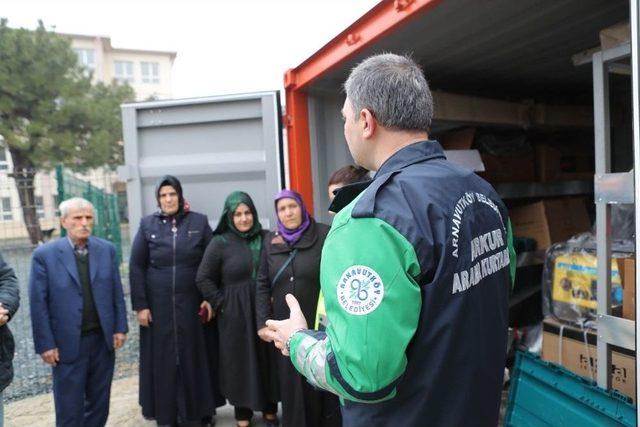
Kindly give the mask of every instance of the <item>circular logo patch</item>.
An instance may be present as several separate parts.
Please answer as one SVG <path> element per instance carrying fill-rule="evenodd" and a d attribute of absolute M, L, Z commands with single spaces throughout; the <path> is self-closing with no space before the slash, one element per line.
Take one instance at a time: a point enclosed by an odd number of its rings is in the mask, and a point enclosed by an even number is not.
<path fill-rule="evenodd" d="M 360 265 L 355 265 L 346 269 L 343 273 L 339 281 L 337 288 L 337 295 L 338 301 L 344 310 L 350 314 L 357 315 L 365 315 L 374 311 L 380 304 L 384 296 L 384 285 L 380 277 L 377 272 L 369 267 Z"/>

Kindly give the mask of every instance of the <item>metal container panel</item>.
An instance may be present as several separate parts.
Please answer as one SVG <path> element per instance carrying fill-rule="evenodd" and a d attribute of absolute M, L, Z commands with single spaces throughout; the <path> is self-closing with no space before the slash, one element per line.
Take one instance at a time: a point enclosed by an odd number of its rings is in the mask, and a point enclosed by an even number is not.
<path fill-rule="evenodd" d="M 234 190 L 246 191 L 253 198 L 263 227 L 270 228 L 276 223 L 272 198 L 284 185 L 282 158 L 282 137 L 279 95 L 276 91 L 238 95 L 129 104 L 122 106 L 123 127 L 125 150 L 125 164 L 119 168 L 119 176 L 127 182 L 127 191 L 131 237 L 135 235 L 140 219 L 158 209 L 154 192 L 156 183 L 162 175 L 173 174 L 181 180 L 185 197 L 193 210 L 207 215 L 213 228 L 217 222 L 227 195 Z"/>
<path fill-rule="evenodd" d="M 329 224 L 332 218 L 328 212 L 329 202 L 327 188 L 329 178 L 334 171 L 353 162 L 343 132 L 343 124 L 340 111 L 344 102 L 344 96 L 335 95 L 317 94 L 309 98 L 309 110 L 311 163 L 313 180 L 314 216 L 318 221 Z"/>

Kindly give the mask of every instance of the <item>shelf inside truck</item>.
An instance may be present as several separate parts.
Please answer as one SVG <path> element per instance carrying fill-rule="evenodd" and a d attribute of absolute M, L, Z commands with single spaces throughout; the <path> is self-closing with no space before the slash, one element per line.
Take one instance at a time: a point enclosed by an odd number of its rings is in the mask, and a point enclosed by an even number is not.
<path fill-rule="evenodd" d="M 537 182 L 519 182 L 495 184 L 494 188 L 503 199 L 516 199 L 539 198 L 593 194 L 593 189 L 594 185 L 592 180 L 575 180 L 571 181 L 560 181 L 543 183 Z"/>

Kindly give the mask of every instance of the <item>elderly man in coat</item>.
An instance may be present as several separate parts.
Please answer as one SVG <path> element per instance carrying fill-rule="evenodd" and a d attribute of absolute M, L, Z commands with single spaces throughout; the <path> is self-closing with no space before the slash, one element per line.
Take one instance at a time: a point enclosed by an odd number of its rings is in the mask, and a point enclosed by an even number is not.
<path fill-rule="evenodd" d="M 56 415 L 56 425 L 61 426 L 102 426 L 107 422 L 111 383 L 114 369 L 115 351 L 123 345 L 127 331 L 126 311 L 115 248 L 110 242 L 91 236 L 94 217 L 93 205 L 85 199 L 73 198 L 60 203 L 61 223 L 67 232 L 67 236 L 39 247 L 33 254 L 29 286 L 30 306 L 35 350 L 53 369 L 53 387 Z"/>

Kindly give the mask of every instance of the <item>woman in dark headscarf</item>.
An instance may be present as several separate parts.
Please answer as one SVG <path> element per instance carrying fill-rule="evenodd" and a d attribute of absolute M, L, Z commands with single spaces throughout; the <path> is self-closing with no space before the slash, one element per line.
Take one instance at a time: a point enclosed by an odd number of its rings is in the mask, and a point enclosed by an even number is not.
<path fill-rule="evenodd" d="M 282 190 L 275 198 L 275 206 L 278 219 L 277 231 L 271 232 L 264 239 L 263 250 L 257 280 L 258 287 L 257 300 L 257 323 L 258 333 L 263 339 L 268 340 L 265 323 L 268 319 L 282 320 L 289 318 L 289 309 L 285 300 L 285 295 L 291 293 L 297 298 L 306 319 L 314 319 L 320 287 L 319 276 L 321 252 L 329 227 L 323 224 L 316 223 L 307 211 L 301 196 L 296 191 Z M 283 408 L 282 419 L 284 427 L 341 426 L 339 403 L 336 396 L 314 389 L 296 370 L 287 358 L 278 353 L 277 358 L 281 400 Z"/>
<path fill-rule="evenodd" d="M 205 249 L 210 241 L 212 233 L 206 216 L 189 210 L 182 193 L 182 187 L 177 178 L 167 175 L 158 182 L 155 195 L 158 202 L 159 211 L 142 219 L 131 249 L 130 266 L 130 280 L 132 303 L 140 325 L 140 387 L 139 400 L 144 418 L 155 419 L 158 425 L 198 424 L 215 412 L 214 391 L 211 384 L 203 329 L 198 313 L 201 308 L 210 309 L 208 303 L 204 302 L 195 282 L 196 272 Z"/>
<path fill-rule="evenodd" d="M 265 425 L 277 426 L 277 380 L 275 376 L 275 352 L 259 339 L 256 332 L 255 307 L 256 279 L 264 234 L 252 199 L 245 192 L 234 192 L 227 197 L 221 217 L 198 270 L 196 284 L 215 312 L 220 341 L 220 383 L 221 391 L 235 408 L 235 416 L 239 426 L 248 426 L 255 410 L 263 411 Z"/>

